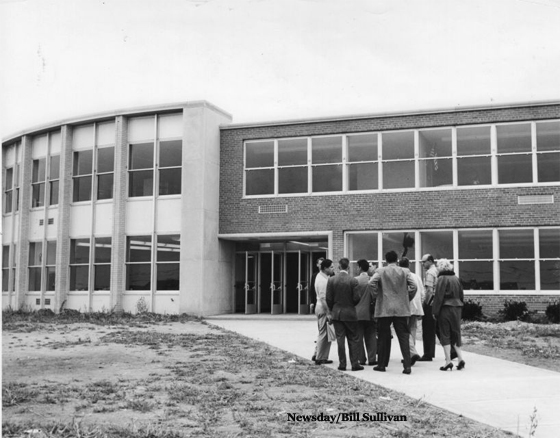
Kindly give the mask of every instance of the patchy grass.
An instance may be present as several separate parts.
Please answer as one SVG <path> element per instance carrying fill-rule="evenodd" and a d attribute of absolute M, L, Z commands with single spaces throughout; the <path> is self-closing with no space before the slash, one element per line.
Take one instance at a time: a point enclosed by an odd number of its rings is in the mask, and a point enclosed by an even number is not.
<path fill-rule="evenodd" d="M 318 367 L 312 362 L 236 334 L 205 325 L 191 319 L 168 327 L 167 322 L 151 324 L 149 330 L 132 324 L 124 327 L 120 324 L 104 325 L 102 333 L 92 333 L 91 342 L 64 342 L 64 335 L 58 332 L 66 323 L 26 321 L 20 316 L 17 322 L 29 324 L 30 331 L 22 335 L 16 326 L 5 332 L 3 437 L 117 437 L 174 438 L 191 436 L 206 437 L 286 437 L 416 437 L 427 436 L 468 438 L 503 437 L 511 435 L 376 385 L 355 379 L 350 375 L 325 367 Z M 334 415 L 347 412 L 373 413 L 384 412 L 390 415 L 406 415 L 406 422 L 288 422 L 288 413 Z M 71 332 L 74 338 L 83 339 L 92 330 L 81 323 L 82 329 Z M 17 347 L 9 342 L 19 340 Z"/>

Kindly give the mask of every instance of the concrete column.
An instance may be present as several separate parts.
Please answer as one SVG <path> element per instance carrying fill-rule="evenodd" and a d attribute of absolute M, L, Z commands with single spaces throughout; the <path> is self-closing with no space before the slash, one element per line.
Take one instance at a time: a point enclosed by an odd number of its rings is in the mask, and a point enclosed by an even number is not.
<path fill-rule="evenodd" d="M 126 286 L 126 269 L 125 265 L 126 247 L 126 237 L 125 233 L 126 215 L 127 185 L 127 120 L 122 116 L 116 117 L 116 134 L 115 157 L 114 180 L 113 221 L 112 247 L 111 262 L 111 308 L 118 311 L 122 310 L 122 296 Z"/>
<path fill-rule="evenodd" d="M 73 158 L 72 151 L 72 127 L 67 125 L 61 126 L 61 142 L 59 196 L 58 212 L 57 235 L 56 272 L 54 307 L 54 311 L 58 312 L 64 308 L 69 289 L 70 271 L 70 240 L 69 236 L 71 215 L 72 189 Z"/>

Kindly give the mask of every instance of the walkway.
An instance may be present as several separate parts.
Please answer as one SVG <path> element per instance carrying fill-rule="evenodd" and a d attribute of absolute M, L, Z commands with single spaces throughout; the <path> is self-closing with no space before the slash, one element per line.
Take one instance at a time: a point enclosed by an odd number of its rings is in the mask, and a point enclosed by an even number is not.
<path fill-rule="evenodd" d="M 538 422 L 535 438 L 557 438 L 560 433 L 560 373 L 471 353 L 465 353 L 466 368 L 462 371 L 442 372 L 438 369 L 443 363 L 443 352 L 440 346 L 437 347 L 435 362 L 417 362 L 410 376 L 401 374 L 400 351 L 395 337 L 389 366 L 386 373 L 373 372 L 371 365 L 361 372 L 346 371 L 354 377 L 402 392 L 411 397 L 424 400 L 434 405 L 475 420 L 525 437 L 529 436 L 530 416 L 536 406 Z M 209 323 L 266 343 L 307 359 L 312 356 L 317 327 L 315 316 L 281 315 L 221 315 L 206 318 Z M 333 365 L 325 365 L 337 369 L 336 348 L 331 348 L 330 359 L 334 360 Z"/>

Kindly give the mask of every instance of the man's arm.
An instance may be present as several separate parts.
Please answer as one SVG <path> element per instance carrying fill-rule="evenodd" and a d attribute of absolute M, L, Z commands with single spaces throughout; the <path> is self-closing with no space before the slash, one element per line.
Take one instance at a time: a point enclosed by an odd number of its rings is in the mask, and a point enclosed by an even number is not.
<path fill-rule="evenodd" d="M 406 276 L 407 283 L 407 287 L 409 299 L 410 302 L 413 299 L 417 292 L 417 286 L 415 281 L 412 275 L 409 270 Z"/>
<path fill-rule="evenodd" d="M 435 287 L 436 279 L 431 272 L 428 271 L 426 274 L 425 291 L 425 295 L 424 304 L 429 305 L 431 305 L 433 301 L 435 292 Z"/>
<path fill-rule="evenodd" d="M 331 312 L 334 305 L 334 291 L 333 291 L 331 278 L 329 278 L 327 283 L 326 292 L 326 304 L 329 306 L 327 307 Z"/>
<path fill-rule="evenodd" d="M 371 295 L 374 301 L 377 297 L 379 290 L 380 284 L 380 276 L 376 271 L 368 283 L 367 290 Z"/>
<path fill-rule="evenodd" d="M 351 286 L 353 297 L 354 305 L 356 305 L 361 301 L 361 297 L 359 293 L 359 283 L 357 279 L 356 278 L 352 278 Z"/>

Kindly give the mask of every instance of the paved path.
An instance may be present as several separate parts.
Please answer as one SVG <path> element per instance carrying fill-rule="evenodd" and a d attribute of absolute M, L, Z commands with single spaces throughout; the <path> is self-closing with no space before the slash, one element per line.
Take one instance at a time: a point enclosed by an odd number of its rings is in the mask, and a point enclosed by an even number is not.
<path fill-rule="evenodd" d="M 353 376 L 403 393 L 417 399 L 422 399 L 434 405 L 501 429 L 516 433 L 524 437 L 529 437 L 530 416 L 536 406 L 538 422 L 535 438 L 560 438 L 560 373 L 471 353 L 465 353 L 466 368 L 462 371 L 442 372 L 438 369 L 443 363 L 443 351 L 438 345 L 435 362 L 417 362 L 410 376 L 402 374 L 400 350 L 395 337 L 392 349 L 392 358 L 386 373 L 373 372 L 371 365 L 361 372 L 346 372 Z M 207 318 L 209 323 L 261 341 L 307 359 L 312 356 L 317 327 L 314 316 L 281 315 L 221 315 Z M 338 365 L 336 349 L 333 345 L 329 357 L 335 361 L 329 366 L 335 369 Z M 421 353 L 421 342 L 418 349 Z"/>

